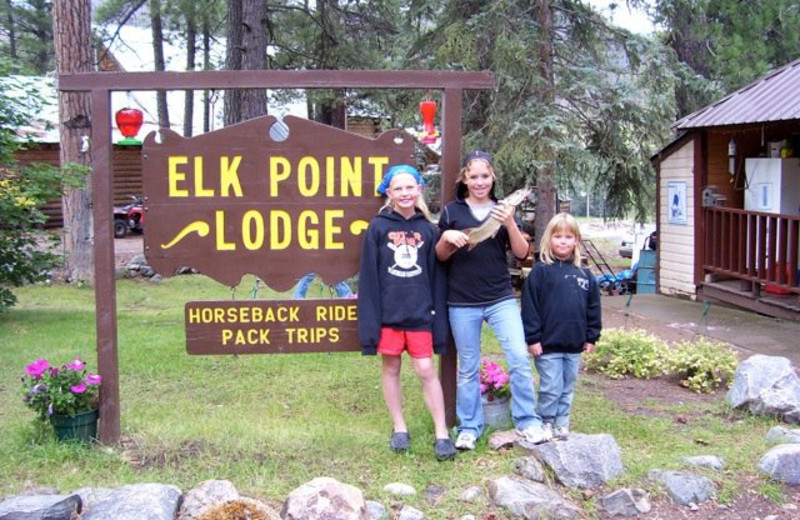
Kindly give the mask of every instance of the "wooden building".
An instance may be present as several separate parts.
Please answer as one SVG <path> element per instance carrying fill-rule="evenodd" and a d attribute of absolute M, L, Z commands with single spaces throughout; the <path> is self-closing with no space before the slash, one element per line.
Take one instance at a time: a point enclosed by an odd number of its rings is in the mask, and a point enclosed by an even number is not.
<path fill-rule="evenodd" d="M 673 125 L 679 135 L 652 158 L 657 174 L 657 219 L 658 241 L 657 288 L 660 293 L 723 302 L 767 315 L 800 321 L 800 292 L 798 267 L 800 224 L 800 59 L 772 72 L 724 98 L 685 117 Z"/>

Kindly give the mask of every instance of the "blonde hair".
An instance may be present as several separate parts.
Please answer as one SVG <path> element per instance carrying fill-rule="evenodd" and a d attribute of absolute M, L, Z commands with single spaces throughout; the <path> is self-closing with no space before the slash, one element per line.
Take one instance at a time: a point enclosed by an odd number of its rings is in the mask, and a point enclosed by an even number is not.
<path fill-rule="evenodd" d="M 563 212 L 555 215 L 549 222 L 540 241 L 540 257 L 541 261 L 547 264 L 552 264 L 555 260 L 552 250 L 551 243 L 552 238 L 556 231 L 567 231 L 576 236 L 576 245 L 573 254 L 573 264 L 577 267 L 581 267 L 582 263 L 581 242 L 581 234 L 579 225 L 576 219 L 569 213 Z"/>
<path fill-rule="evenodd" d="M 491 161 L 482 157 L 476 157 L 465 163 L 463 167 L 462 167 L 456 180 L 457 192 L 457 198 L 465 198 L 468 193 L 468 189 L 466 183 L 466 176 L 472 164 L 479 161 L 484 162 L 493 180 L 492 187 L 490 191 L 490 197 L 492 200 L 496 200 L 495 189 L 497 178 L 495 170 Z"/>
<path fill-rule="evenodd" d="M 423 192 L 424 187 L 420 184 L 417 185 L 420 186 L 420 193 L 415 202 L 415 206 L 423 215 L 428 221 L 432 221 L 430 211 L 424 199 Z M 394 210 L 395 209 L 393 201 L 387 196 L 384 205 L 380 208 L 379 213 L 387 208 Z M 392 178 L 389 185 L 391 188 L 391 183 L 395 180 Z"/>

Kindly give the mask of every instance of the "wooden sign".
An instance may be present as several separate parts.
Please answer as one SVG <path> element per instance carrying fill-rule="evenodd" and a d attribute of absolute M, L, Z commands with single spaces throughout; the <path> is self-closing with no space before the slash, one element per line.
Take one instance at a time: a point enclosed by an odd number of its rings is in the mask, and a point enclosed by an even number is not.
<path fill-rule="evenodd" d="M 239 301 L 196 301 L 187 303 L 185 309 L 185 323 L 187 342 L 187 351 L 191 354 L 227 354 L 292 353 L 329 351 L 347 351 L 360 350 L 357 333 L 356 299 L 328 299 L 324 300 L 261 300 Z"/>
<path fill-rule="evenodd" d="M 303 275 L 314 271 L 329 285 L 357 274 L 362 234 L 383 203 L 375 190 L 388 166 L 413 162 L 414 139 L 394 129 L 373 140 L 300 118 L 285 117 L 288 133 L 275 131 L 276 117 L 266 116 L 189 139 L 164 129 L 146 136 L 143 146 L 143 179 L 147 230 L 144 236 L 145 255 L 152 268 L 167 277 L 186 265 L 226 285 L 237 285 L 245 274 L 256 275 L 272 288 L 283 292 L 294 286 Z"/>

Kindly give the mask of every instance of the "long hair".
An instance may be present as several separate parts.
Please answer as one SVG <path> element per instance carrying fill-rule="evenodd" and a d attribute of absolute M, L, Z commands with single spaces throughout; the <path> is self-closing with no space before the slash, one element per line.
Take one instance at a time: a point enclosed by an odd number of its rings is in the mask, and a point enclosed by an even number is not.
<path fill-rule="evenodd" d="M 468 172 L 472 163 L 479 161 L 484 162 L 488 169 L 492 177 L 493 181 L 489 196 L 493 200 L 497 200 L 495 193 L 495 189 L 497 182 L 497 176 L 491 161 L 482 157 L 478 157 L 467 161 L 461 169 L 456 181 L 456 195 L 458 199 L 465 199 L 468 195 L 468 188 L 465 182 L 467 172 Z"/>
<path fill-rule="evenodd" d="M 576 243 L 573 255 L 573 264 L 577 267 L 581 267 L 582 263 L 581 242 L 581 234 L 579 225 L 576 219 L 569 213 L 563 212 L 555 215 L 549 222 L 540 241 L 540 257 L 541 261 L 547 264 L 553 264 L 555 260 L 551 245 L 551 240 L 556 231 L 567 231 L 576 236 Z"/>
<path fill-rule="evenodd" d="M 420 193 L 415 202 L 415 208 L 420 211 L 423 215 L 428 221 L 432 221 L 430 211 L 424 199 L 423 191 L 424 187 L 420 185 Z M 394 210 L 394 204 L 392 200 L 387 197 L 383 206 L 380 208 L 379 213 L 387 208 Z"/>

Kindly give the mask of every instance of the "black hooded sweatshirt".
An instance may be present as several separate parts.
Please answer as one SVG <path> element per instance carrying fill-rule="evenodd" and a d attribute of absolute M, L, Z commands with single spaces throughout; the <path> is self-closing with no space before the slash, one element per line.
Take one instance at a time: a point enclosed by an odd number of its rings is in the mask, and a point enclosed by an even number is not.
<path fill-rule="evenodd" d="M 408 219 L 386 207 L 370 223 L 363 240 L 360 264 L 358 300 L 358 324 L 360 344 L 364 355 L 376 355 L 382 327 L 411 331 L 432 331 L 434 351 L 441 355 L 448 342 L 449 327 L 445 300 L 446 296 L 446 276 L 441 265 L 436 259 L 435 246 L 439 237 L 436 227 L 418 211 Z"/>
<path fill-rule="evenodd" d="M 581 353 L 585 343 L 595 343 L 599 340 L 601 332 L 601 307 L 599 287 L 595 278 L 589 270 L 576 267 L 571 260 L 563 261 L 557 259 L 551 264 L 540 262 L 535 265 L 523 286 L 521 301 L 521 308 L 526 344 L 531 345 L 537 343 L 542 343 L 543 352 Z"/>

